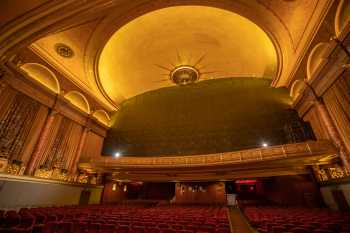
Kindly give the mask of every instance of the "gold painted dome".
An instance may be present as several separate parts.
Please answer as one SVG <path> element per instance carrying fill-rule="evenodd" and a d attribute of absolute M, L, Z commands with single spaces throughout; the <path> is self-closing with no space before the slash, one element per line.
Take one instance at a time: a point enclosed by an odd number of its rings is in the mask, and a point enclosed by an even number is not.
<path fill-rule="evenodd" d="M 274 45 L 266 33 L 253 22 L 238 14 L 218 8 L 202 6 L 175 6 L 165 8 L 147 13 L 129 22 L 114 33 L 103 48 L 98 61 L 98 79 L 99 85 L 108 96 L 117 104 L 134 96 L 153 90 L 165 87 L 190 83 L 200 80 L 233 77 L 252 77 L 273 79 L 276 73 L 277 65 L 277 59 Z"/>

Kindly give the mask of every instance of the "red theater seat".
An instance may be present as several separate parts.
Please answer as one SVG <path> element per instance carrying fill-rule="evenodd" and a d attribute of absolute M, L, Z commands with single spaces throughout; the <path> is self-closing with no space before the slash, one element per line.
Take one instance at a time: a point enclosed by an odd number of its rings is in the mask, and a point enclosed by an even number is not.
<path fill-rule="evenodd" d="M 43 233 L 55 233 L 57 228 L 57 223 L 55 222 L 50 222 L 46 223 L 43 229 Z"/>
<path fill-rule="evenodd" d="M 151 228 L 147 228 L 147 233 L 159 233 L 162 231 L 158 228 L 154 227 L 149 227 Z"/>
<path fill-rule="evenodd" d="M 73 224 L 70 222 L 61 222 L 57 224 L 57 227 L 55 233 L 68 233 L 72 232 L 73 228 Z"/>
<path fill-rule="evenodd" d="M 172 229 L 162 229 L 162 233 L 176 233 L 176 231 Z"/>
<path fill-rule="evenodd" d="M 314 230 L 313 233 L 337 233 L 332 231 L 331 230 L 321 229 L 320 229 L 316 229 L 318 230 Z"/>
<path fill-rule="evenodd" d="M 172 225 L 172 229 L 174 229 L 178 231 L 178 230 L 182 230 L 183 229 L 183 225 Z"/>
<path fill-rule="evenodd" d="M 117 228 L 117 232 L 120 233 L 129 233 L 129 226 L 127 225 L 119 225 Z"/>
<path fill-rule="evenodd" d="M 164 223 L 159 223 L 158 226 L 158 228 L 162 229 L 166 229 L 169 228 L 169 225 Z"/>
<path fill-rule="evenodd" d="M 196 233 L 200 230 L 209 233 L 229 233 L 229 224 L 227 216 L 227 209 L 219 207 L 205 207 L 191 206 L 187 207 L 175 206 L 159 206 L 148 208 L 142 206 L 110 205 L 93 205 L 89 206 L 74 206 L 26 209 L 22 209 L 18 215 L 15 211 L 2 212 L 4 225 L 6 224 L 18 232 L 45 233 L 113 233 L 113 232 L 122 233 Z"/>
<path fill-rule="evenodd" d="M 133 233 L 146 233 L 146 228 L 143 226 L 132 226 L 130 231 L 128 232 Z"/>
<path fill-rule="evenodd" d="M 216 229 L 215 233 L 230 233 L 230 231 L 231 233 L 230 228 L 219 228 L 217 229 Z"/>
<path fill-rule="evenodd" d="M 291 232 L 296 233 L 310 233 L 312 232 L 305 228 L 296 227 L 298 228 L 293 228 L 291 231 Z"/>
<path fill-rule="evenodd" d="M 29 215 L 27 215 L 22 217 L 21 216 L 20 223 L 16 228 L 15 226 L 14 230 L 15 232 L 28 233 L 32 233 L 32 232 L 34 225 L 34 217 Z"/>
<path fill-rule="evenodd" d="M 99 223 L 92 223 L 90 224 L 89 224 L 87 229 L 87 233 L 99 233 L 100 225 Z"/>
<path fill-rule="evenodd" d="M 188 230 L 180 230 L 176 232 L 180 233 L 194 233 L 194 231 Z"/>
<path fill-rule="evenodd" d="M 115 231 L 115 225 L 111 224 L 104 224 L 100 226 L 100 233 L 114 233 Z"/>
<path fill-rule="evenodd" d="M 83 222 L 74 222 L 73 225 L 72 233 L 85 233 L 87 230 L 88 224 Z"/>

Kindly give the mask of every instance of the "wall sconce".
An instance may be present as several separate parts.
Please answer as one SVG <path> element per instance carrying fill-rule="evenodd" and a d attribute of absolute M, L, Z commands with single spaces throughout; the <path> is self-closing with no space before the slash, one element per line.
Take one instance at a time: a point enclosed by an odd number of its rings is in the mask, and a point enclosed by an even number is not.
<path fill-rule="evenodd" d="M 126 192 L 127 190 L 127 185 L 124 185 L 123 191 Z"/>
<path fill-rule="evenodd" d="M 117 184 L 115 182 L 112 187 L 112 191 L 116 191 Z"/>

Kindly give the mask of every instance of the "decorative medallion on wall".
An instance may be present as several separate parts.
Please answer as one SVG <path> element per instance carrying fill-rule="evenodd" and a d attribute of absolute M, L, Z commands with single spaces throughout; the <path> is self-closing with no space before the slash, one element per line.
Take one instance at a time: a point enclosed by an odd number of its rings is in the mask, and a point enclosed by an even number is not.
<path fill-rule="evenodd" d="M 74 56 L 74 52 L 73 51 L 70 47 L 65 44 L 61 43 L 57 43 L 56 45 L 55 43 L 55 51 L 61 56 L 65 58 L 70 58 Z"/>

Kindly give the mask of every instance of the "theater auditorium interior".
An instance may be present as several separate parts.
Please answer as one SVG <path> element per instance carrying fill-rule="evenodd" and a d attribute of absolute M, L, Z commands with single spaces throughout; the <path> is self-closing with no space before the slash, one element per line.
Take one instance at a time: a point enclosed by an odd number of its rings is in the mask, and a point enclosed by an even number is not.
<path fill-rule="evenodd" d="M 0 0 L 0 233 L 350 233 L 350 0 Z"/>

